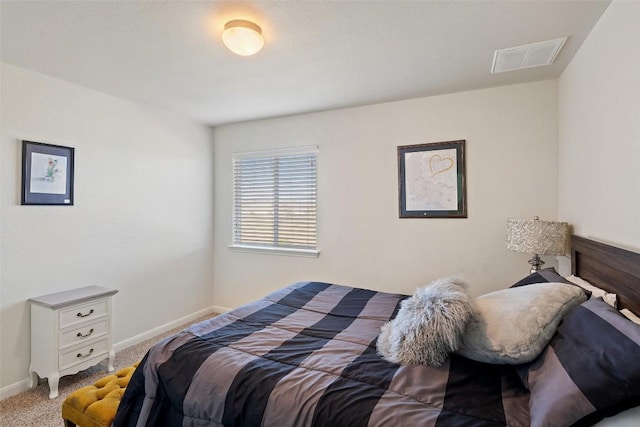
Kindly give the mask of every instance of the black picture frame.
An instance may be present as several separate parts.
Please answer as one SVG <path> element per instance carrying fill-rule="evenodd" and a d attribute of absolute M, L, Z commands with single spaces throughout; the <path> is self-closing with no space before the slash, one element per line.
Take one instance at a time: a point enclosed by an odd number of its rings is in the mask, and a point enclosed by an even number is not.
<path fill-rule="evenodd" d="M 399 218 L 467 218 L 465 162 L 465 140 L 450 141 L 402 146 L 398 146 L 399 212 Z"/>
<path fill-rule="evenodd" d="M 74 202 L 74 148 L 37 142 L 22 140 L 22 178 L 21 205 L 57 205 L 72 206 Z"/>

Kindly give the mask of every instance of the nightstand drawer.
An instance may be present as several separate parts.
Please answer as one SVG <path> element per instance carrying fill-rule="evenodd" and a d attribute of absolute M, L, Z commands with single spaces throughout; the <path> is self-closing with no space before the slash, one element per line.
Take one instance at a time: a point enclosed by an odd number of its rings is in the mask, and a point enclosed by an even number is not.
<path fill-rule="evenodd" d="M 109 351 L 108 337 L 104 337 L 104 338 L 87 344 L 70 348 L 70 349 L 61 351 L 59 358 L 59 369 L 63 370 L 75 364 L 80 363 L 105 354 Z"/>
<path fill-rule="evenodd" d="M 92 320 L 108 313 L 108 308 L 107 299 L 94 301 L 79 305 L 66 309 L 60 311 L 60 329 L 80 322 Z"/>
<path fill-rule="evenodd" d="M 61 349 L 87 341 L 105 335 L 109 332 L 109 317 L 103 317 L 100 321 L 82 325 L 62 332 L 60 332 L 59 347 Z"/>

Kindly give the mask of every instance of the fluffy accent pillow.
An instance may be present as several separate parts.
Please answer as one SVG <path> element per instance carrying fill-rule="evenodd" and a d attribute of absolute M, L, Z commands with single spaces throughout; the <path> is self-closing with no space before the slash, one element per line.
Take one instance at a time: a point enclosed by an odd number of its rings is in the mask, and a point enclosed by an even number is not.
<path fill-rule="evenodd" d="M 473 314 L 472 298 L 468 295 L 466 282 L 453 278 L 445 278 L 434 281 L 422 288 L 417 289 L 413 296 L 403 301 L 396 317 L 382 327 L 377 343 L 378 353 L 387 360 L 395 363 L 416 365 L 424 364 L 436 367 L 441 366 L 447 358 L 449 353 L 455 351 L 459 345 L 467 323 Z"/>
<path fill-rule="evenodd" d="M 587 299 L 586 295 L 580 287 L 571 284 L 557 283 L 539 283 L 496 291 L 476 298 L 476 315 L 468 324 L 458 353 L 466 357 L 480 362 L 500 364 L 518 364 L 531 361 L 539 355 L 555 333 L 560 322 L 567 312 Z"/>

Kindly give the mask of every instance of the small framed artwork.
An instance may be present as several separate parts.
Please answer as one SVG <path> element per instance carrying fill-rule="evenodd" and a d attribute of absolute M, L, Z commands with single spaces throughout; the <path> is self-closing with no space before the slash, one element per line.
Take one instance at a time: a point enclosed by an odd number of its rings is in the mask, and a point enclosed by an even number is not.
<path fill-rule="evenodd" d="M 74 148 L 29 141 L 23 141 L 22 150 L 22 184 L 21 205 L 74 205 Z"/>
<path fill-rule="evenodd" d="M 403 146 L 398 146 L 399 192 L 399 218 L 467 218 L 466 195 L 465 160 L 465 140 L 452 141 Z"/>

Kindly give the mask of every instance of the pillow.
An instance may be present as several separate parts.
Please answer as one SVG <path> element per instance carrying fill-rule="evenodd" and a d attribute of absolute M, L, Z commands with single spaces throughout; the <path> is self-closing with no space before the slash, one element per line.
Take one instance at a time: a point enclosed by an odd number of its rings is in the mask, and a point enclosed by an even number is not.
<path fill-rule="evenodd" d="M 568 276 L 566 279 L 572 283 L 590 292 L 592 298 L 602 298 L 606 303 L 615 308 L 617 307 L 617 295 L 614 293 L 609 293 L 604 290 L 593 285 L 587 281 L 575 275 Z"/>
<path fill-rule="evenodd" d="M 613 308 L 598 298 L 587 301 L 570 312 L 541 356 L 531 364 L 521 367 L 525 385 L 530 391 L 531 426 L 571 425 L 579 421 L 581 425 L 591 425 L 603 418 L 640 404 L 640 326 L 628 321 Z"/>
<path fill-rule="evenodd" d="M 511 288 L 523 286 L 536 283 L 554 282 L 555 283 L 565 283 L 569 284 L 571 283 L 557 272 L 552 266 L 548 268 L 542 269 L 525 277 L 517 282 L 511 286 Z"/>
<path fill-rule="evenodd" d="M 625 308 L 625 309 L 620 310 L 621 315 L 622 314 L 631 321 L 636 324 L 640 325 L 640 317 L 637 316 L 632 312 L 628 309 Z"/>
<path fill-rule="evenodd" d="M 511 286 L 509 287 L 512 288 L 538 283 L 547 283 L 551 282 L 556 283 L 563 283 L 572 285 L 576 285 L 569 281 L 564 277 L 559 274 L 553 267 L 548 267 L 550 268 L 543 269 L 537 272 L 531 274 L 520 280 Z M 588 289 L 582 288 L 588 299 L 591 295 L 591 293 Z"/>
<path fill-rule="evenodd" d="M 436 367 L 441 366 L 447 358 L 449 353 L 457 349 L 466 325 L 473 313 L 472 299 L 467 292 L 467 286 L 462 280 L 451 278 L 445 278 L 434 281 L 422 288 L 417 289 L 413 296 L 403 301 L 396 317 L 382 327 L 381 332 L 377 340 L 378 353 L 390 362 L 415 365 L 424 364 Z"/>
<path fill-rule="evenodd" d="M 587 300 L 584 292 L 577 286 L 561 283 L 538 283 L 530 285 L 501 290 L 478 297 L 475 302 L 476 315 L 468 324 L 460 347 L 457 352 L 467 358 L 486 363 L 505 364 L 519 364 L 528 362 L 536 358 L 542 351 L 554 334 L 563 316 L 572 308 Z"/>

